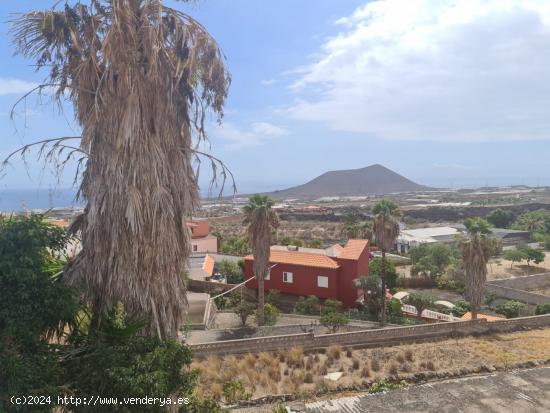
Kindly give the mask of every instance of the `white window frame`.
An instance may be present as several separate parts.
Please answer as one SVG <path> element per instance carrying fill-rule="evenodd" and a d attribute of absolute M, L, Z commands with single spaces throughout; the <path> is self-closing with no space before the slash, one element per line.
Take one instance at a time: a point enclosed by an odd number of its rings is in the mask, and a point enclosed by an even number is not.
<path fill-rule="evenodd" d="M 271 270 L 269 269 L 265 277 L 264 276 L 264 280 L 270 280 L 270 274 Z"/>
<path fill-rule="evenodd" d="M 293 283 L 293 273 L 291 272 L 283 272 L 283 283 Z M 287 277 L 290 275 L 290 278 Z"/>
<path fill-rule="evenodd" d="M 327 276 L 318 275 L 317 278 L 317 286 L 320 288 L 328 288 L 329 286 L 329 277 Z M 326 281 L 326 285 L 321 285 L 321 279 L 327 280 Z"/>

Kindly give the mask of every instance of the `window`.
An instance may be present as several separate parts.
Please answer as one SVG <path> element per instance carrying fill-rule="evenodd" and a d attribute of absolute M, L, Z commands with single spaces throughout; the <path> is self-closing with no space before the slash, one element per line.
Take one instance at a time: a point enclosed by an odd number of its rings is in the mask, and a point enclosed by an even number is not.
<path fill-rule="evenodd" d="M 270 280 L 270 270 L 269 270 L 264 278 L 264 280 Z"/>
<path fill-rule="evenodd" d="M 317 279 L 318 287 L 324 288 L 328 288 L 328 277 L 324 276 L 318 276 Z"/>
<path fill-rule="evenodd" d="M 198 245 L 194 244 L 196 245 L 193 245 L 193 252 L 197 252 L 198 250 Z"/>
<path fill-rule="evenodd" d="M 286 283 L 293 283 L 293 273 L 289 272 L 283 272 L 283 282 Z"/>

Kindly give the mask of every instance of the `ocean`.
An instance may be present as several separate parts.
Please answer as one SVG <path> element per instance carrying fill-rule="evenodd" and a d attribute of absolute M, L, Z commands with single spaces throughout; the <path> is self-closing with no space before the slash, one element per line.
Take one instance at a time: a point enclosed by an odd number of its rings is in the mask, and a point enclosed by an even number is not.
<path fill-rule="evenodd" d="M 47 209 L 57 207 L 62 207 L 83 206 L 75 201 L 76 189 L 66 188 L 64 189 L 0 189 L 0 211 L 14 211 L 19 212 L 26 210 Z"/>

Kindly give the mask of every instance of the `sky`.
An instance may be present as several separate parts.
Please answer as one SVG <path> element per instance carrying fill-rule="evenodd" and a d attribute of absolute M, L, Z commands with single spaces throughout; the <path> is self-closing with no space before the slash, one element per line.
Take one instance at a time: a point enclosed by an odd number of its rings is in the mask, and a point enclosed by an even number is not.
<path fill-rule="evenodd" d="M 544 0 L 384 0 L 199 0 L 190 5 L 168 0 L 164 2 L 200 20 L 220 44 L 233 79 L 222 125 L 208 124 L 212 154 L 224 160 L 234 175 L 239 192 L 267 191 L 301 184 L 328 170 L 353 169 L 379 163 L 419 183 L 427 185 L 452 188 L 510 184 L 550 185 L 550 81 L 550 1 Z M 23 0 L 0 3 L 0 155 L 2 159 L 18 146 L 37 140 L 81 133 L 68 105 L 62 113 L 46 98 L 31 97 L 17 107 L 15 120 L 9 119 L 12 106 L 26 92 L 46 78 L 46 72 L 36 72 L 31 62 L 15 55 L 8 24 L 11 14 L 50 7 L 53 0 Z M 0 180 L 0 189 L 63 188 L 72 186 L 75 167 L 70 164 L 60 180 L 31 153 L 26 166 L 17 161 Z M 201 189 L 206 190 L 207 170 L 201 177 Z"/>

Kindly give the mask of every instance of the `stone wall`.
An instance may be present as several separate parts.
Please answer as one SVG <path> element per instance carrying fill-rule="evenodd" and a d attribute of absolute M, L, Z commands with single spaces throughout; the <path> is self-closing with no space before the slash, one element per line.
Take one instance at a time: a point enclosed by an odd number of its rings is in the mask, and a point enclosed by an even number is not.
<path fill-rule="evenodd" d="M 542 304 L 550 302 L 550 297 L 545 295 L 517 289 L 492 284 L 488 283 L 486 287 L 487 292 L 494 294 L 499 297 L 504 298 L 510 300 L 514 300 L 522 302 L 527 304 L 534 305 Z"/>
<path fill-rule="evenodd" d="M 190 345 L 197 356 L 202 357 L 210 355 L 239 354 L 251 352 L 266 351 L 287 350 L 295 346 L 300 346 L 306 350 L 321 349 L 334 344 L 359 347 L 390 346 L 408 342 L 434 340 L 477 334 L 487 334 L 499 332 L 507 332 L 521 329 L 546 327 L 550 326 L 550 315 L 543 315 L 488 322 L 483 319 L 477 320 L 442 323 L 351 332 L 319 335 L 309 333 L 214 342 Z"/>

